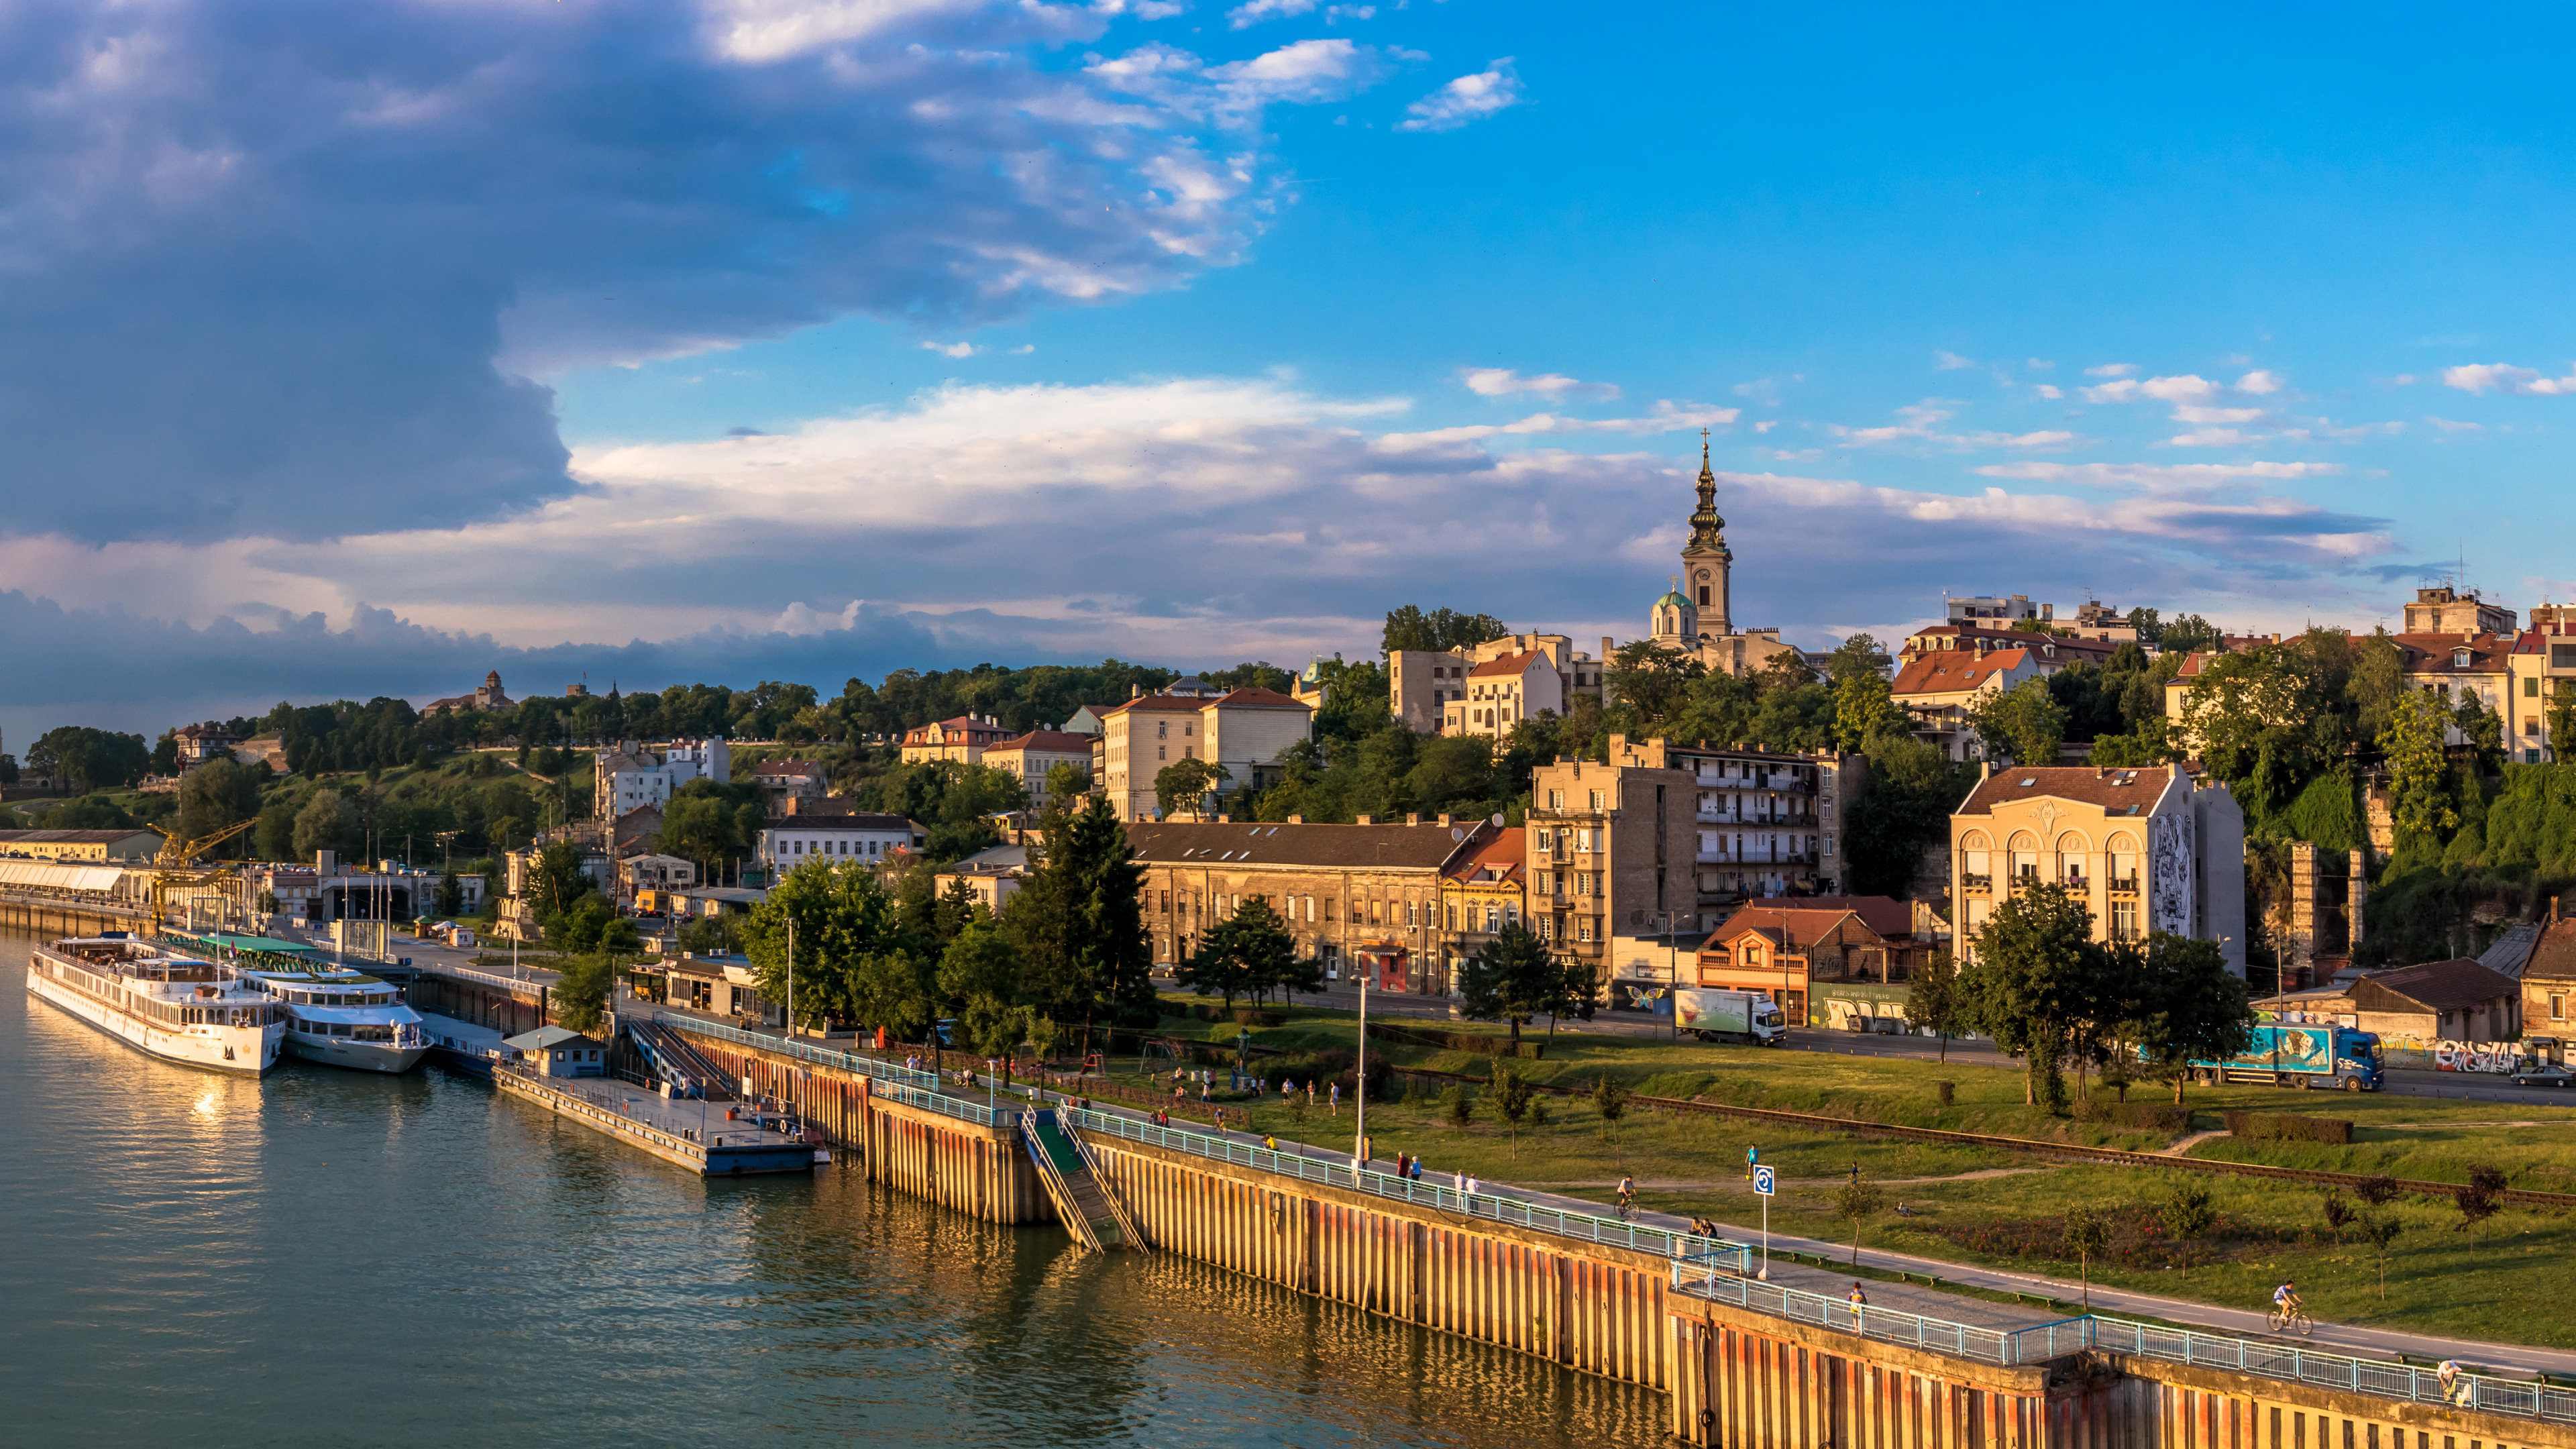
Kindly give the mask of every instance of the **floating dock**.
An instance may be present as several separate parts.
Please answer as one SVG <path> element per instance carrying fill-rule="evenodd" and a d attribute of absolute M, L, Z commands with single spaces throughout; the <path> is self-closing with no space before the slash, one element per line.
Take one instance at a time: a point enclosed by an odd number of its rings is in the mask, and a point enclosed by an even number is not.
<path fill-rule="evenodd" d="M 736 1176 L 809 1171 L 822 1157 L 813 1143 L 777 1130 L 770 1118 L 700 1100 L 666 1099 L 654 1090 L 609 1078 L 541 1078 L 520 1064 L 507 1063 L 496 1066 L 491 1079 L 502 1093 L 518 1097 L 703 1176 Z"/>

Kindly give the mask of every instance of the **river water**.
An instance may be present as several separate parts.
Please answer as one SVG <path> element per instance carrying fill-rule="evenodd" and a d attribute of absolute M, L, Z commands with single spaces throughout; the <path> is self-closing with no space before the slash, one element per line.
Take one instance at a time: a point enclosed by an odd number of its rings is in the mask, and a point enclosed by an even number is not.
<path fill-rule="evenodd" d="M 1086 1256 L 1058 1228 L 997 1228 L 873 1186 L 846 1165 L 799 1178 L 707 1183 L 435 1066 L 395 1079 L 288 1062 L 262 1082 L 218 1077 L 149 1060 L 24 992 L 27 939 L 0 934 L 0 1098 L 18 1127 L 0 1166 L 0 1441 L 25 1444 L 320 1445 L 874 1443 L 1229 1445 L 1429 1444 L 1533 1449 L 1654 1443 L 1665 1435 L 1663 1398 L 1158 1255 Z"/>

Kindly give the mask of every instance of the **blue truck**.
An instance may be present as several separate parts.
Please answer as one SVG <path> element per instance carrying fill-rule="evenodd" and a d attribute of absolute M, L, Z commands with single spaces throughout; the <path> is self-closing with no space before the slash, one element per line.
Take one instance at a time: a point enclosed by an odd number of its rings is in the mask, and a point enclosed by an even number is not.
<path fill-rule="evenodd" d="M 2382 1070 L 2378 1036 L 2337 1025 L 2268 1023 L 2254 1026 L 2249 1050 L 2222 1061 L 2195 1061 L 2190 1064 L 2196 1078 L 2203 1082 L 2259 1082 L 2302 1089 L 2339 1087 L 2352 1092 L 2381 1090 Z"/>

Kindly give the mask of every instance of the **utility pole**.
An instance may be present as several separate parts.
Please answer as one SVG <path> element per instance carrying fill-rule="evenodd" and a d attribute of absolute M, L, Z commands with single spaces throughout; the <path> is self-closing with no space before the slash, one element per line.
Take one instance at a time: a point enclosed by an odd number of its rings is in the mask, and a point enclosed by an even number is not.
<path fill-rule="evenodd" d="M 1366 1040 L 1368 985 L 1368 974 L 1364 972 L 1360 975 L 1359 1040 L 1358 1065 L 1355 1076 L 1357 1105 L 1354 1162 L 1355 1170 L 1366 1169 L 1368 1162 L 1365 1123 L 1366 1095 Z"/>

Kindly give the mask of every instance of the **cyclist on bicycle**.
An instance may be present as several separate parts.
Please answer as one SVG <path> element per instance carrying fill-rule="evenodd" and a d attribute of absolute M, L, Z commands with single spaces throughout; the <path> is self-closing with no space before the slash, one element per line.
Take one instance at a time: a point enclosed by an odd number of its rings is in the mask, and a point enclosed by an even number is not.
<path fill-rule="evenodd" d="M 2276 1315 L 2283 1320 L 2294 1318 L 2301 1310 L 2302 1304 L 2294 1280 L 2289 1280 L 2278 1286 L 2273 1296 Z"/>
<path fill-rule="evenodd" d="M 1622 1216 L 1626 1215 L 1634 1208 L 1635 1186 L 1632 1176 L 1623 1174 L 1617 1190 L 1617 1206 Z"/>

